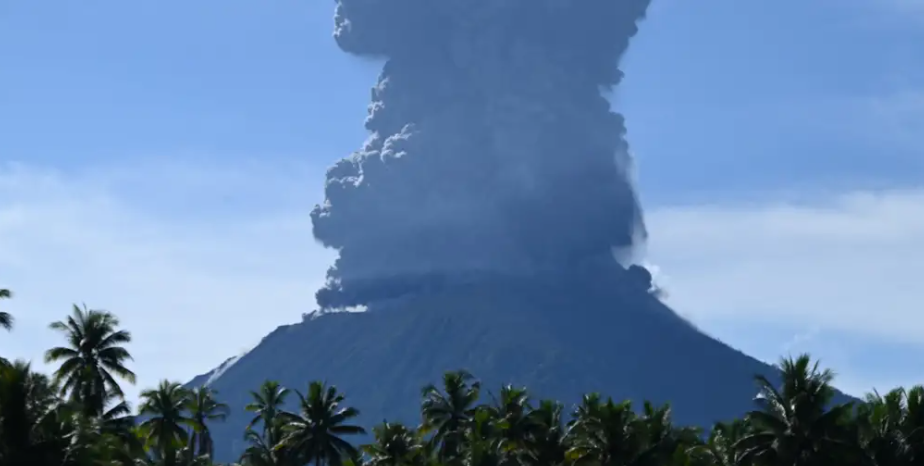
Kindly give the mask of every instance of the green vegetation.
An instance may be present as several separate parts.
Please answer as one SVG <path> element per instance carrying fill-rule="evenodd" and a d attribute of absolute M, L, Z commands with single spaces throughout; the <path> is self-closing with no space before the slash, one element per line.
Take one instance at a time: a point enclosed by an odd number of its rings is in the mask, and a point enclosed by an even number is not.
<path fill-rule="evenodd" d="M 806 355 L 781 360 L 782 383 L 777 387 L 764 377 L 756 377 L 758 394 L 753 411 L 741 419 L 715 425 L 709 430 L 673 424 L 670 407 L 617 401 L 590 393 L 572 409 L 552 400 L 532 400 L 524 387 L 504 386 L 491 394 L 467 371 L 446 372 L 441 383 L 422 388 L 419 427 L 385 421 L 371 429 L 371 443 L 361 446 L 357 440 L 367 431 L 354 423 L 359 413 L 335 386 L 310 381 L 303 392 L 269 380 L 250 392 L 252 400 L 245 408 L 253 417 L 242 435 L 249 445 L 237 464 L 255 466 L 583 466 L 912 466 L 924 464 L 924 386 L 870 394 L 862 404 L 834 404 L 833 373 L 822 369 Z M 141 393 L 137 420 L 126 402 L 120 383 L 135 384 L 135 375 L 129 368 L 131 335 L 113 314 L 75 306 L 70 316 L 49 326 L 64 336 L 64 345 L 47 351 L 46 360 L 60 365 L 50 377 L 33 370 L 28 362 L 0 359 L 0 465 L 21 466 L 212 465 L 214 446 L 209 427 L 224 420 L 230 411 L 216 392 L 206 387 L 190 389 L 168 379 Z M 8 314 L 0 311 L 0 326 L 11 329 L 15 320 Z M 10 298 L 10 291 L 0 289 L 0 298 Z"/>

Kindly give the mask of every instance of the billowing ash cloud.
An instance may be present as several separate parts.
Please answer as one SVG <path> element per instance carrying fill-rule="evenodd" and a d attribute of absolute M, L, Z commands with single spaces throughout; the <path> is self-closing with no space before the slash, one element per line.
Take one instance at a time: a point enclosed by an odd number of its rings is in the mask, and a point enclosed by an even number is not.
<path fill-rule="evenodd" d="M 337 6 L 335 39 L 342 49 L 353 54 L 387 59 L 373 94 L 366 126 L 372 135 L 359 152 L 336 163 L 327 173 L 326 201 L 312 213 L 315 238 L 341 255 L 328 274 L 328 286 L 317 294 L 322 308 L 358 305 L 473 274 L 524 274 L 565 269 L 585 260 L 629 248 L 646 237 L 641 212 L 626 170 L 630 163 L 622 115 L 612 112 L 601 91 L 617 85 L 623 76 L 617 66 L 651 0 L 340 0 Z"/>

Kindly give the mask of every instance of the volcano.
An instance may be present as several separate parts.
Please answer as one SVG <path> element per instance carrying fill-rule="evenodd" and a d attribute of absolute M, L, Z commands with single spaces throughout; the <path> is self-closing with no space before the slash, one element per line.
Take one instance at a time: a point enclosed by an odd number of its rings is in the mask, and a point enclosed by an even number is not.
<path fill-rule="evenodd" d="M 370 137 L 359 151 L 335 163 L 326 173 L 325 198 L 312 212 L 314 239 L 339 253 L 317 298 L 318 310 L 299 323 L 278 328 L 249 353 L 193 380 L 190 385 L 209 384 L 233 409 L 228 421 L 211 425 L 218 460 L 233 460 L 245 447 L 241 436 L 249 418 L 242 408 L 265 379 L 302 391 L 312 379 L 335 384 L 361 412 L 367 427 L 384 419 L 417 424 L 421 386 L 438 381 L 445 371 L 467 369 L 494 391 L 506 383 L 529 387 L 534 396 L 572 403 L 590 391 L 617 398 L 672 404 L 676 422 L 702 426 L 739 416 L 752 407 L 755 374 L 774 378 L 774 369 L 700 332 L 655 297 L 646 270 L 628 265 L 639 258 L 648 234 L 633 177 L 633 163 L 623 118 L 603 95 L 623 81 L 619 63 L 648 7 L 648 0 L 338 0 L 334 38 L 344 52 L 384 61 L 365 123 Z"/>
<path fill-rule="evenodd" d="M 368 427 L 385 419 L 418 425 L 421 388 L 428 383 L 438 383 L 444 371 L 466 369 L 480 379 L 488 391 L 496 393 L 504 383 L 528 387 L 535 397 L 557 399 L 569 404 L 578 402 L 583 394 L 595 391 L 616 398 L 670 403 L 677 423 L 708 426 L 716 421 L 737 418 L 751 408 L 756 391 L 752 376 L 760 374 L 776 379 L 774 369 L 700 332 L 627 277 L 620 267 L 590 268 L 559 276 L 477 280 L 398 299 L 365 312 L 313 314 L 300 323 L 279 327 L 250 352 L 218 369 L 219 374 L 207 374 L 192 381 L 193 386 L 207 382 L 233 410 L 227 421 L 210 426 L 216 441 L 216 459 L 231 461 L 246 448 L 241 435 L 251 416 L 242 408 L 251 401 L 249 393 L 266 379 L 276 380 L 285 386 L 304 391 L 311 380 L 323 380 L 336 385 L 362 413 L 359 421 Z"/>

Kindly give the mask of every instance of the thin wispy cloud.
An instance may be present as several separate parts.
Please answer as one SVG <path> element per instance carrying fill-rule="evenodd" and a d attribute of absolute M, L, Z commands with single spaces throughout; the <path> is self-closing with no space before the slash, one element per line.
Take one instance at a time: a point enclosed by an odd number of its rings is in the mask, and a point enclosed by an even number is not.
<path fill-rule="evenodd" d="M 650 215 L 651 259 L 667 273 L 668 303 L 707 332 L 764 360 L 774 362 L 778 356 L 808 352 L 839 372 L 838 386 L 858 396 L 874 388 L 883 390 L 924 381 L 911 371 L 924 347 L 924 316 L 920 311 L 924 302 L 924 289 L 918 284 L 924 273 L 924 188 L 911 189 L 819 194 L 775 200 L 676 207 L 657 210 Z"/>
<path fill-rule="evenodd" d="M 924 273 L 924 189 L 854 193 L 799 203 L 734 204 L 697 206 L 662 209 L 651 216 L 652 243 L 650 247 L 654 259 L 672 278 L 670 288 L 671 300 L 698 319 L 731 318 L 763 322 L 799 322 L 803 325 L 842 330 L 924 344 L 924 316 L 918 311 L 924 299 L 924 290 L 916 284 Z"/>

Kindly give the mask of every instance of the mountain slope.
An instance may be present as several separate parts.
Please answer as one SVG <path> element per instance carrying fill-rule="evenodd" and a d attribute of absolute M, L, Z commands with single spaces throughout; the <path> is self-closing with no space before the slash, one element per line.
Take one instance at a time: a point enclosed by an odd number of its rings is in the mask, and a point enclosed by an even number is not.
<path fill-rule="evenodd" d="M 211 384 L 216 379 L 219 377 L 242 356 L 236 356 L 227 359 L 215 368 L 203 374 L 196 376 L 185 385 L 194 387 Z"/>
<path fill-rule="evenodd" d="M 618 398 L 672 403 L 677 422 L 702 425 L 739 416 L 752 407 L 755 388 L 752 377 L 758 373 L 776 378 L 774 369 L 697 331 L 668 308 L 621 277 L 602 278 L 599 272 L 575 277 L 549 277 L 545 279 L 476 281 L 387 303 L 365 313 L 332 313 L 279 328 L 209 383 L 234 410 L 227 422 L 212 426 L 218 460 L 233 460 L 243 449 L 242 432 L 250 417 L 242 409 L 249 400 L 249 390 L 256 389 L 263 380 L 274 379 L 286 386 L 304 391 L 310 380 L 325 380 L 343 390 L 349 403 L 362 411 L 361 421 L 366 427 L 386 419 L 416 424 L 421 386 L 439 380 L 444 371 L 464 368 L 476 375 L 492 393 L 505 382 L 528 386 L 535 396 L 574 403 L 586 392 L 595 391 Z"/>

